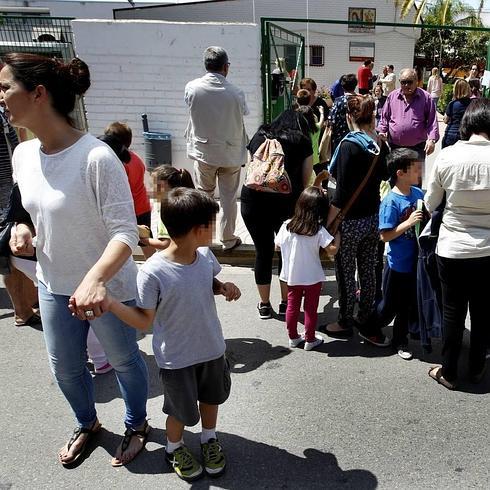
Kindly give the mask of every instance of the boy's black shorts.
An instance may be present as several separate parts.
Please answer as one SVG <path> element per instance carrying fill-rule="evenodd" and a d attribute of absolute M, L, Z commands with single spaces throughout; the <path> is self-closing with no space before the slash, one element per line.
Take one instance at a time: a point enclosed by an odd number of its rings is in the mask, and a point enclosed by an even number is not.
<path fill-rule="evenodd" d="M 160 369 L 160 376 L 164 389 L 164 397 L 163 412 L 174 417 L 186 426 L 195 426 L 201 418 L 198 408 L 198 402 L 213 405 L 220 405 L 228 399 L 231 389 L 230 367 L 227 359 L 224 355 L 217 359 L 179 369 Z"/>

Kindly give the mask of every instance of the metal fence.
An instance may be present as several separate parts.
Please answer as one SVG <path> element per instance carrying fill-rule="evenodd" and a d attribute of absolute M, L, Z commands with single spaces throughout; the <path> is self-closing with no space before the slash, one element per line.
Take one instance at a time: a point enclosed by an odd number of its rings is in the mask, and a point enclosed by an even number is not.
<path fill-rule="evenodd" d="M 71 60 L 75 55 L 71 18 L 55 17 L 45 15 L 29 16 L 0 14 L 0 58 L 7 53 L 18 52 L 40 54 L 65 60 Z M 88 129 L 83 101 L 80 97 L 71 116 L 79 129 Z"/>

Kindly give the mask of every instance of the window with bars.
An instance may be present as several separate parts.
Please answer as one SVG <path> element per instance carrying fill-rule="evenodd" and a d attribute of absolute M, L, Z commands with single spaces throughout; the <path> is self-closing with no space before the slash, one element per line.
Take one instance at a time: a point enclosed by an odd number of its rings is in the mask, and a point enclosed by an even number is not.
<path fill-rule="evenodd" d="M 312 66 L 324 66 L 324 46 L 318 45 L 311 45 L 309 48 L 309 65 Z"/>

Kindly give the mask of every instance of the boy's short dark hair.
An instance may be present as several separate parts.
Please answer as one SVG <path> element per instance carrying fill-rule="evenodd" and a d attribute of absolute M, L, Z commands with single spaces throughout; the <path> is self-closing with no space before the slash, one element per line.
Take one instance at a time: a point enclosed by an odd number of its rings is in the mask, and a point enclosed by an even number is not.
<path fill-rule="evenodd" d="M 178 238 L 187 235 L 194 227 L 203 225 L 208 227 L 215 219 L 215 217 L 219 210 L 219 206 L 215 200 L 203 192 L 195 189 L 179 187 L 170 191 L 161 202 L 161 218 L 171 238 Z"/>
<path fill-rule="evenodd" d="M 407 171 L 411 165 L 420 160 L 417 152 L 408 148 L 397 148 L 389 153 L 387 157 L 387 166 L 390 177 L 390 180 L 393 185 L 396 183 L 398 170 Z"/>

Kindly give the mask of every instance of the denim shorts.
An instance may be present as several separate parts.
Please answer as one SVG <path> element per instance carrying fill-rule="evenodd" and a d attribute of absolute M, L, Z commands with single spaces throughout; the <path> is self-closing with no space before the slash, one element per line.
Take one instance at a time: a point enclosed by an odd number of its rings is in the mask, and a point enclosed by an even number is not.
<path fill-rule="evenodd" d="M 213 405 L 223 404 L 228 398 L 231 390 L 230 364 L 224 355 L 216 359 L 179 369 L 160 369 L 160 376 L 164 389 L 164 397 L 163 412 L 174 417 L 186 426 L 195 426 L 201 418 L 198 408 L 198 402 Z"/>

